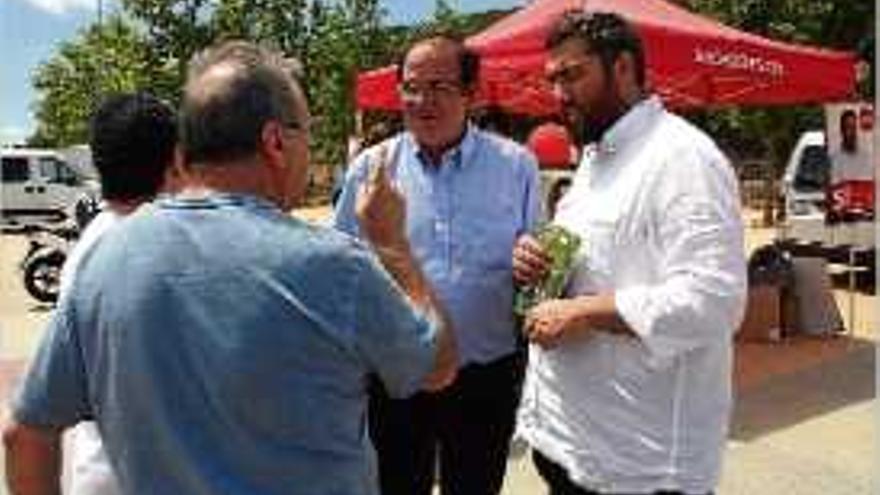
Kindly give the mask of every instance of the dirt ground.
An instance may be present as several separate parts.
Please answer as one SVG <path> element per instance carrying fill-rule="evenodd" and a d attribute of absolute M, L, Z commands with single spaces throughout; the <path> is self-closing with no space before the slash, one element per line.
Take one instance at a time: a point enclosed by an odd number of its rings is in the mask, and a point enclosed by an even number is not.
<path fill-rule="evenodd" d="M 845 336 L 833 338 L 798 337 L 774 343 L 742 343 L 737 345 L 735 378 L 737 398 L 720 495 L 789 494 L 795 495 L 868 494 L 877 486 L 878 454 L 875 444 L 874 344 L 877 326 L 877 296 L 834 290 L 834 296 L 849 332 Z M 0 421 L 6 412 L 6 405 L 14 385 L 37 344 L 52 307 L 37 303 L 24 292 L 17 267 L 27 245 L 20 235 L 0 234 Z M 542 493 L 541 485 L 522 450 L 515 449 L 510 461 L 504 495 L 520 495 Z M 747 238 L 747 251 L 770 240 L 776 235 L 772 229 L 749 228 Z M 324 221 L 329 211 L 326 206 L 299 210 L 298 215 L 314 221 Z M 756 225 L 753 214 L 748 214 L 746 225 Z M 0 495 L 6 493 L 0 485 Z"/>

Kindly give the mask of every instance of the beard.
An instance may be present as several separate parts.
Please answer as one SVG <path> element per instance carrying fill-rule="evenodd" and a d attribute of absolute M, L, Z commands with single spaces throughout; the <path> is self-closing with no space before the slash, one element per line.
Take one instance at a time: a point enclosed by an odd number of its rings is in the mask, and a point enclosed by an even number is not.
<path fill-rule="evenodd" d="M 566 106 L 564 113 L 569 125 L 572 135 L 581 146 L 593 143 L 599 142 L 607 130 L 629 110 L 629 106 L 624 100 L 610 78 L 606 78 L 601 94 L 592 102 L 572 102 Z"/>
<path fill-rule="evenodd" d="M 609 112 L 582 114 L 579 120 L 579 125 L 578 134 L 584 144 L 595 143 L 599 142 L 607 131 L 619 118 L 623 112 Z"/>

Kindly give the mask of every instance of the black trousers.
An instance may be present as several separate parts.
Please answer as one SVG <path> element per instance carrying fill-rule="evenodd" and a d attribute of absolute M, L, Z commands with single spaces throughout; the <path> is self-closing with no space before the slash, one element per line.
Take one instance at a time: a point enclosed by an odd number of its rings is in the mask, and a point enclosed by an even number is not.
<path fill-rule="evenodd" d="M 435 393 L 421 392 L 408 399 L 391 399 L 375 379 L 371 385 L 369 408 L 370 435 L 377 451 L 382 495 L 430 495 L 435 478 L 435 470 L 439 458 L 441 494 L 446 495 L 494 495 L 500 492 L 524 374 L 525 354 L 516 353 L 484 365 L 469 365 L 460 370 L 456 381 L 445 390 Z"/>
<path fill-rule="evenodd" d="M 594 491 L 582 488 L 574 484 L 569 477 L 568 473 L 563 467 L 549 459 L 536 450 L 533 450 L 533 462 L 538 472 L 547 484 L 549 489 L 548 495 L 633 495 L 620 493 L 614 494 Z M 652 495 L 687 495 L 682 492 L 661 490 L 653 493 Z"/>

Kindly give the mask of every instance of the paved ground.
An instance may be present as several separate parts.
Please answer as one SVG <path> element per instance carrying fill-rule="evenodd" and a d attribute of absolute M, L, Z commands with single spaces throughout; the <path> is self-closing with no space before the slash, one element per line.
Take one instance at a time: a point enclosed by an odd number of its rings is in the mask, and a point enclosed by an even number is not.
<path fill-rule="evenodd" d="M 822 339 L 801 338 L 777 344 L 742 344 L 737 346 L 737 401 L 719 495 L 855 495 L 879 493 L 876 418 L 874 333 L 877 327 L 877 299 L 859 294 L 852 299 L 858 313 L 852 338 Z M 24 291 L 16 267 L 24 248 L 22 238 L 3 234 L 0 238 L 0 422 L 6 412 L 5 406 L 14 382 L 36 345 L 51 308 L 34 303 Z M 511 456 L 504 495 L 531 495 L 544 493 L 524 449 L 517 447 Z M 845 317 L 851 300 L 848 293 L 837 291 L 835 295 Z M 749 237 L 752 244 L 760 243 L 773 234 L 768 231 L 753 231 Z M 322 210 L 308 212 L 311 217 L 320 216 Z"/>

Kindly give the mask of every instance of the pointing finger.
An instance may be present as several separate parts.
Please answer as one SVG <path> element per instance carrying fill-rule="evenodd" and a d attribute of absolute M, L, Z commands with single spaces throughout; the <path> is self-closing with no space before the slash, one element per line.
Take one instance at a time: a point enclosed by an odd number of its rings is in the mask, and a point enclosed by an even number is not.
<path fill-rule="evenodd" d="M 387 150 L 384 143 L 377 147 L 371 158 L 369 180 L 370 184 L 377 185 L 386 180 L 387 170 Z"/>

